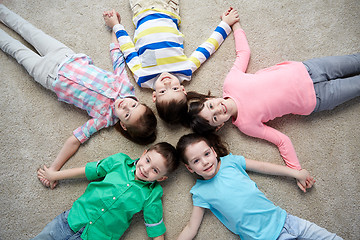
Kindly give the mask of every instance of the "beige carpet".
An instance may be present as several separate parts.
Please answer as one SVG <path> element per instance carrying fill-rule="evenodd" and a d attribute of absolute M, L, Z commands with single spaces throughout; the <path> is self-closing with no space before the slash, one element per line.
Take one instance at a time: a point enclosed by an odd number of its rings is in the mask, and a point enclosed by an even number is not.
<path fill-rule="evenodd" d="M 86 113 L 70 105 L 58 102 L 55 94 L 46 90 L 32 80 L 21 66 L 11 58 L 0 51 L 1 111 L 0 140 L 1 161 L 0 174 L 0 239 L 29 239 L 41 231 L 47 223 L 63 211 L 69 209 L 74 201 L 83 193 L 88 183 L 85 179 L 62 181 L 54 191 L 44 188 L 36 178 L 36 169 L 43 164 L 50 164 L 74 129 L 83 124 L 88 118 Z M 314 188 L 305 195 L 298 189 L 293 179 L 249 174 L 270 200 L 290 213 L 322 226 L 346 239 L 358 239 L 360 226 L 359 191 L 360 99 L 356 98 L 330 112 L 319 113 L 309 116 L 288 116 L 272 121 L 270 125 L 282 131 L 291 138 L 303 167 L 309 170 L 317 180 Z M 360 51 L 360 2 L 356 0 L 326 1 L 285 1 L 271 0 L 265 1 L 181 0 L 182 31 L 185 36 L 185 51 L 188 56 L 208 37 L 219 22 L 219 16 L 230 5 L 239 10 L 242 25 L 247 35 L 252 52 L 252 56 L 248 72 L 253 72 L 286 60 L 304 60 L 315 57 L 350 54 Z M 134 30 L 128 0 L 92 1 L 4 0 L 6 6 L 77 52 L 87 53 L 99 67 L 111 70 L 111 63 L 108 50 L 110 35 L 104 26 L 102 12 L 113 7 L 121 13 L 123 23 L 131 36 Z M 175 239 L 189 219 L 192 207 L 190 189 L 194 182 L 192 176 L 182 167 L 163 184 L 164 219 L 167 227 L 166 239 Z M 84 166 L 87 162 L 101 159 L 118 152 L 124 152 L 135 158 L 142 153 L 143 147 L 131 143 L 118 135 L 115 129 L 103 130 L 82 146 L 76 155 L 68 161 L 64 168 Z M 223 81 L 235 58 L 233 35 L 231 34 L 217 52 L 196 72 L 191 83 L 185 85 L 187 89 L 205 92 L 210 89 L 217 95 L 221 94 Z M 233 153 L 243 155 L 249 158 L 283 164 L 276 147 L 266 142 L 247 137 L 241 133 L 229 123 L 220 133 L 229 144 Z M 240 239 L 222 225 L 211 212 L 207 212 L 196 239 Z M 158 139 L 176 144 L 180 136 L 191 131 L 185 128 L 168 126 L 159 119 Z M 121 239 L 147 239 L 142 214 L 135 216 L 132 225 Z M 137 94 L 142 101 L 153 107 L 150 91 L 136 87 Z M 19 37 L 1 23 L 0 27 L 18 39 Z"/>

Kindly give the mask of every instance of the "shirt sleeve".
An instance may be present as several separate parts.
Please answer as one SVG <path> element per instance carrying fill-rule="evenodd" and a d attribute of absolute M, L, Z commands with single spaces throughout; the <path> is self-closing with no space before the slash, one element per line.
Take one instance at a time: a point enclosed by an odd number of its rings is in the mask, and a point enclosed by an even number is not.
<path fill-rule="evenodd" d="M 199 68 L 201 64 L 205 62 L 219 47 L 223 42 L 229 34 L 231 32 L 231 28 L 228 24 L 223 21 L 221 21 L 209 38 L 208 37 L 207 41 L 200 45 L 192 54 L 189 59 L 193 64 L 191 71 L 193 72 Z"/>
<path fill-rule="evenodd" d="M 127 74 L 125 61 L 123 53 L 121 52 L 119 44 L 111 43 L 110 46 L 110 53 L 113 64 L 114 75 L 117 77 L 116 80 L 117 83 L 120 84 L 121 94 L 122 96 L 129 95 L 135 96 L 135 89 L 130 80 Z"/>
<path fill-rule="evenodd" d="M 118 153 L 101 160 L 100 161 L 87 163 L 85 167 L 85 174 L 87 179 L 91 181 L 94 180 L 105 177 L 107 173 L 111 171 L 116 164 L 125 162 L 127 158 L 131 159 L 126 155 L 122 153 Z"/>
<path fill-rule="evenodd" d="M 250 58 L 250 50 L 247 39 L 245 33 L 243 29 L 237 29 L 234 33 L 235 42 L 236 54 L 236 59 L 234 63 L 234 67 L 238 68 L 241 71 L 245 73 L 247 69 Z"/>
<path fill-rule="evenodd" d="M 193 188 L 192 188 L 190 192 L 192 194 L 193 206 L 197 206 L 203 208 L 210 209 L 210 207 L 209 203 L 199 196 L 199 194 L 197 194 L 197 190 Z"/>
<path fill-rule="evenodd" d="M 280 154 L 285 162 L 285 164 L 289 167 L 293 169 L 301 170 L 301 166 L 297 157 L 296 154 L 295 150 L 291 141 L 289 137 L 277 130 L 262 123 L 261 122 L 261 127 L 252 126 L 246 128 L 246 131 L 240 130 L 242 131 L 246 134 L 250 136 L 260 138 L 268 141 L 274 144 L 278 147 Z"/>
<path fill-rule="evenodd" d="M 102 120 L 94 118 L 93 118 L 89 120 L 84 124 L 80 127 L 73 131 L 74 136 L 82 143 L 83 143 L 88 140 L 91 136 L 92 135 L 101 129 L 105 127 L 108 127 L 108 124 L 106 120 Z"/>
<path fill-rule="evenodd" d="M 151 194 L 145 203 L 143 211 L 145 223 L 146 228 L 148 236 L 152 238 L 160 236 L 166 232 L 166 229 L 165 224 L 163 220 L 163 210 L 161 198 L 162 198 L 163 192 L 162 188 L 157 182 L 156 185 L 152 191 Z"/>
<path fill-rule="evenodd" d="M 125 29 L 123 25 L 119 24 L 118 24 L 113 27 L 113 31 L 114 31 L 119 42 L 120 48 L 124 55 L 127 64 L 130 69 L 133 73 L 141 67 L 139 56 L 134 44 Z"/>

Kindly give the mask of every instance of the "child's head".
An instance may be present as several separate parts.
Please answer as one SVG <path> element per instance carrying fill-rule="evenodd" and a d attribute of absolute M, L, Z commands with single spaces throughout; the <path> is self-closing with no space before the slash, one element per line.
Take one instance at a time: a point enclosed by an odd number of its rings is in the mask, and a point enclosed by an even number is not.
<path fill-rule="evenodd" d="M 146 181 L 150 182 L 155 181 L 162 181 L 168 178 L 166 175 L 176 170 L 179 164 L 176 149 L 170 144 L 165 142 L 161 142 L 154 145 L 144 152 L 138 161 L 136 167 L 135 178 L 138 180 Z"/>
<path fill-rule="evenodd" d="M 217 129 L 217 126 L 214 126 L 210 125 L 209 121 L 203 117 L 202 118 L 201 113 L 204 108 L 206 102 L 211 99 L 215 99 L 211 94 L 210 92 L 206 95 L 191 91 L 192 92 L 188 92 L 187 99 L 189 103 L 188 115 L 189 123 L 190 127 L 196 132 L 202 134 L 202 133 L 213 132 Z"/>
<path fill-rule="evenodd" d="M 149 107 L 144 104 L 139 103 L 136 99 L 129 97 L 120 99 L 115 102 L 115 115 L 119 118 L 119 122 L 114 127 L 124 136 L 130 140 L 136 143 L 144 145 L 154 142 L 156 138 L 156 132 L 157 120 L 153 112 Z"/>
<path fill-rule="evenodd" d="M 157 111 L 161 119 L 168 123 L 174 124 L 183 122 L 182 118 L 186 115 L 187 109 L 187 105 L 186 92 L 184 86 L 180 84 L 179 79 L 175 76 L 167 72 L 163 72 L 158 78 L 155 83 L 153 95 L 153 100 L 156 104 Z"/>
<path fill-rule="evenodd" d="M 214 134 L 201 135 L 196 133 L 191 133 L 181 137 L 177 144 L 177 149 L 179 157 L 186 167 L 191 173 L 195 173 L 205 179 L 210 179 L 215 176 L 219 169 L 220 165 L 218 164 L 220 157 L 230 154 L 225 144 L 221 140 L 219 136 Z"/>

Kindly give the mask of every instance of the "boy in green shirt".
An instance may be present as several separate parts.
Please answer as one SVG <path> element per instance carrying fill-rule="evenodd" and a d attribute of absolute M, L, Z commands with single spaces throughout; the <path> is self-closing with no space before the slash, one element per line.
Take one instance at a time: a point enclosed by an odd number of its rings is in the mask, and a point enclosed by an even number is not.
<path fill-rule="evenodd" d="M 122 153 L 116 154 L 97 162 L 90 162 L 84 167 L 57 171 L 53 171 L 44 166 L 44 170 L 40 169 L 38 173 L 39 179 L 44 178 L 48 179 L 52 181 L 57 180 L 80 177 L 86 177 L 89 181 L 104 178 L 100 181 L 91 182 L 81 197 L 75 201 L 71 209 L 59 215 L 42 230 L 34 239 L 77 239 L 119 239 L 129 226 L 133 215 L 138 212 L 143 211 L 144 218 L 148 236 L 157 239 L 164 239 L 164 234 L 166 230 L 163 220 L 163 214 L 161 198 L 163 193 L 162 188 L 158 182 L 167 179 L 166 175 L 175 170 L 179 164 L 174 147 L 168 143 L 162 142 L 151 147 L 143 153 L 139 159 L 134 160 Z"/>

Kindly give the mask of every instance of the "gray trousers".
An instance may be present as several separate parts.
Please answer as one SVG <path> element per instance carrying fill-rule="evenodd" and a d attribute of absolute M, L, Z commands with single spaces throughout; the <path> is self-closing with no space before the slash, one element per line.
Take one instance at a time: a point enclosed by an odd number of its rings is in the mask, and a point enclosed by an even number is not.
<path fill-rule="evenodd" d="M 58 66 L 68 57 L 74 55 L 73 51 L 60 42 L 46 34 L 7 8 L 2 4 L 0 4 L 0 21 L 23 37 L 26 41 L 34 47 L 38 53 L 28 48 L 18 41 L 9 36 L 6 32 L 0 29 L 0 49 L 14 58 L 19 64 L 23 66 L 30 75 L 38 82 L 46 88 L 53 91 L 52 84 L 57 75 Z"/>
<path fill-rule="evenodd" d="M 308 60 L 303 63 L 307 69 L 310 76 L 313 81 L 316 95 L 316 106 L 313 112 L 319 112 L 325 110 L 330 110 L 343 103 L 356 97 L 360 96 L 360 53 L 342 56 L 334 56 L 319 58 Z"/>

